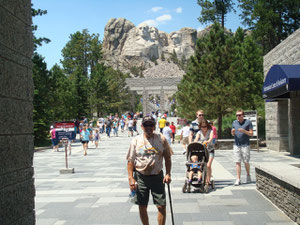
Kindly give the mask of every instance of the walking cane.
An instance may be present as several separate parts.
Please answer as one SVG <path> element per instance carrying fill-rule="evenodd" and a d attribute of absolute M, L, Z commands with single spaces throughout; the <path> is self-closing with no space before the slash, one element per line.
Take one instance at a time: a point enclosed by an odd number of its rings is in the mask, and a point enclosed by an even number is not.
<path fill-rule="evenodd" d="M 173 214 L 172 201 L 171 197 L 170 188 L 169 184 L 167 184 L 168 188 L 169 199 L 170 203 L 170 208 L 172 221 L 172 225 L 174 225 L 174 218 Z"/>

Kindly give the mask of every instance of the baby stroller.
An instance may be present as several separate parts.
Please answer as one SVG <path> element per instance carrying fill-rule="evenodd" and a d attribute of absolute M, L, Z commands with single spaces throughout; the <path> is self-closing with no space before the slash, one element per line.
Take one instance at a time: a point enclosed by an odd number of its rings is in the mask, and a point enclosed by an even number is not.
<path fill-rule="evenodd" d="M 187 193 L 186 192 L 190 193 L 192 188 L 193 188 L 195 192 L 197 192 L 208 193 L 209 189 L 209 185 L 207 183 L 206 185 L 207 173 L 207 164 L 209 157 L 208 151 L 205 145 L 198 143 L 194 142 L 196 143 L 190 143 L 187 148 L 187 153 L 186 155 L 187 159 L 186 166 L 187 170 L 186 173 L 186 177 L 184 185 L 182 189 L 183 193 Z M 198 182 L 197 175 L 196 173 L 193 174 L 191 184 L 189 181 L 189 173 L 191 169 L 191 165 L 196 163 L 192 163 L 191 158 L 194 155 L 198 156 L 198 161 L 197 165 L 200 170 L 202 174 L 202 178 L 200 182 Z M 214 182 L 212 179 L 211 184 L 212 189 L 214 189 Z"/>

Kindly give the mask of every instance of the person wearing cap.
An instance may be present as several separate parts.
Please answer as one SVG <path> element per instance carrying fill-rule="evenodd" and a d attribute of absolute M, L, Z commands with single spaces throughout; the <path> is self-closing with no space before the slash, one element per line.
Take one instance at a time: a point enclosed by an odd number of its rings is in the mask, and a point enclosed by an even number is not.
<path fill-rule="evenodd" d="M 127 167 L 130 190 L 135 190 L 136 192 L 134 199 L 135 204 L 139 205 L 139 213 L 142 224 L 147 225 L 149 224 L 147 209 L 150 190 L 152 195 L 154 204 L 157 206 L 158 212 L 158 224 L 165 224 L 166 218 L 166 202 L 165 183 L 169 184 L 171 181 L 171 161 L 172 149 L 163 135 L 154 133 L 155 127 L 155 119 L 151 116 L 144 116 L 141 127 L 143 131 L 143 134 L 136 136 L 132 141 L 126 157 L 127 163 Z M 163 172 L 163 160 L 165 165 L 165 176 Z"/>

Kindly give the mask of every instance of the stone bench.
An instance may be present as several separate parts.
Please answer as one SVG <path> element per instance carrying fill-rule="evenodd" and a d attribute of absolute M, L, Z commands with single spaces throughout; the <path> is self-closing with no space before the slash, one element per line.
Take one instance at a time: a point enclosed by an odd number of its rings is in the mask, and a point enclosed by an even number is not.
<path fill-rule="evenodd" d="M 296 165 L 290 165 L 285 163 L 277 162 L 272 162 L 268 163 L 264 162 L 259 164 L 258 163 L 254 163 L 256 174 L 256 184 L 257 190 L 261 192 L 265 196 L 274 204 L 284 212 L 288 216 L 294 221 L 298 224 L 300 224 L 300 164 Z"/>
<path fill-rule="evenodd" d="M 218 139 L 217 142 L 215 149 L 222 150 L 231 150 L 233 149 L 234 139 Z M 253 149 L 257 149 L 257 139 L 250 139 L 250 148 Z"/>

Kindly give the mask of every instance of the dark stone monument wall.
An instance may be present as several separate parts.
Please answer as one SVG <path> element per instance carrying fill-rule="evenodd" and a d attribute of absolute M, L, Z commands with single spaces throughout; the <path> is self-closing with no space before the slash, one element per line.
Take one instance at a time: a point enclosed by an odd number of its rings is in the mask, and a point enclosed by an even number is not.
<path fill-rule="evenodd" d="M 256 182 L 257 190 L 263 194 L 273 203 L 279 208 L 288 216 L 294 221 L 298 224 L 300 224 L 300 189 L 277 178 L 271 175 L 260 169 L 256 168 Z"/>
<path fill-rule="evenodd" d="M 33 48 L 31 28 L 31 0 L 0 0 L 0 122 L 1 126 L 0 133 L 0 225 L 15 225 L 20 224 L 24 225 L 35 224 L 34 201 L 35 192 L 33 176 L 33 154 L 34 150 L 33 137 L 33 124 L 32 120 L 33 102 L 32 57 Z"/>

